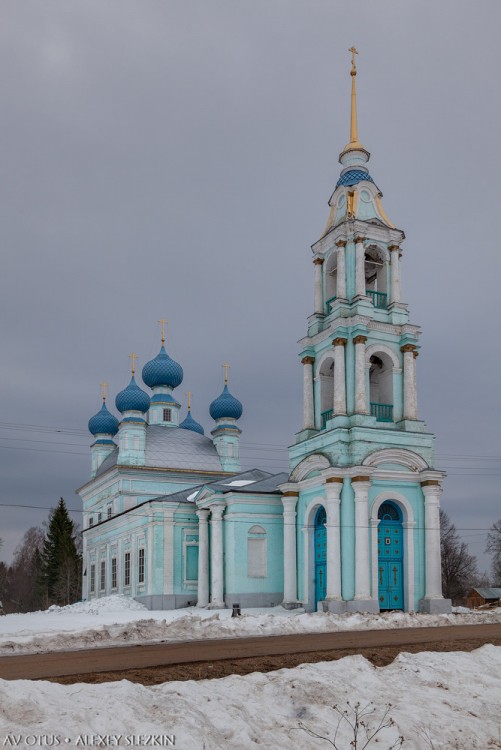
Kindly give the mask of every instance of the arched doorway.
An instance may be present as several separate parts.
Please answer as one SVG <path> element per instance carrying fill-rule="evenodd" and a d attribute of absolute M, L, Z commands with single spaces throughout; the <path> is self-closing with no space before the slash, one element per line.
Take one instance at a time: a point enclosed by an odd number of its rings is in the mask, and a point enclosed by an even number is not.
<path fill-rule="evenodd" d="M 403 536 L 402 515 L 398 506 L 390 501 L 385 501 L 380 507 L 378 513 L 378 594 L 380 610 L 404 610 L 403 572 Z"/>
<path fill-rule="evenodd" d="M 315 516 L 314 533 L 315 567 L 315 602 L 324 601 L 326 597 L 327 569 L 326 560 L 327 562 L 327 544 L 326 521 L 326 512 L 324 507 L 320 506 Z"/>

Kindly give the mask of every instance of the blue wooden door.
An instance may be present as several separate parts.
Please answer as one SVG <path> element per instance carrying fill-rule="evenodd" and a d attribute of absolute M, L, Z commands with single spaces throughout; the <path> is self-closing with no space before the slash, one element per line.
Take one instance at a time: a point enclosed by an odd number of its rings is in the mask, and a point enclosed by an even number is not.
<path fill-rule="evenodd" d="M 378 591 L 380 610 L 402 610 L 404 606 L 403 575 L 403 540 L 402 519 L 400 511 L 396 505 L 390 502 L 384 502 L 380 508 L 378 515 L 379 520 L 378 531 Z"/>
<path fill-rule="evenodd" d="M 315 516 L 314 544 L 315 550 L 315 594 L 316 602 L 325 600 L 326 596 L 327 570 L 326 566 L 327 550 L 326 519 L 326 512 L 324 508 L 320 507 Z"/>

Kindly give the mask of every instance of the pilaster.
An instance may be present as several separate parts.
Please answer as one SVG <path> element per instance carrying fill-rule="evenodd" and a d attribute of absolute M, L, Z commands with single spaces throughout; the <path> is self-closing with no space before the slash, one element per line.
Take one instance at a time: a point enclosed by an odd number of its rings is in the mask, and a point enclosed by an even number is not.
<path fill-rule="evenodd" d="M 333 403 L 335 416 L 346 415 L 347 411 L 346 396 L 346 381 L 345 358 L 345 347 L 348 339 L 342 337 L 338 337 L 333 340 L 334 352 L 334 396 Z"/>
<path fill-rule="evenodd" d="M 420 610 L 429 613 L 439 613 L 451 611 L 451 601 L 443 598 L 441 580 L 440 518 L 440 496 L 442 491 L 439 480 L 424 480 L 421 485 L 425 500 L 425 597 L 420 603 Z"/>
<path fill-rule="evenodd" d="M 324 314 L 323 286 L 322 281 L 322 267 L 324 262 L 323 258 L 316 257 L 313 261 L 314 265 L 314 314 Z"/>
<path fill-rule="evenodd" d="M 364 247 L 365 237 L 357 236 L 355 239 L 355 298 L 366 296 L 365 265 L 365 249 Z"/>
<path fill-rule="evenodd" d="M 340 506 L 343 477 L 327 477 L 325 487 L 325 505 L 327 520 L 327 583 L 326 602 L 329 612 L 343 612 L 346 608 L 341 595 L 341 548 L 340 525 Z"/>
<path fill-rule="evenodd" d="M 336 242 L 337 252 L 337 288 L 336 295 L 338 299 L 345 300 L 347 299 L 346 269 L 346 240 L 339 240 Z"/>
<path fill-rule="evenodd" d="M 216 503 L 210 506 L 211 514 L 211 594 L 209 609 L 220 609 L 225 608 L 224 595 L 223 538 L 223 515 L 225 508 L 225 503 Z"/>
<path fill-rule="evenodd" d="M 198 575 L 198 590 L 197 607 L 207 607 L 209 603 L 209 543 L 208 522 L 209 510 L 205 509 L 201 509 L 196 511 L 199 521 L 198 525 L 199 537 Z"/>
<path fill-rule="evenodd" d="M 369 528 L 368 495 L 371 485 L 370 476 L 361 475 L 350 478 L 354 492 L 355 512 L 355 593 L 354 602 L 347 605 L 349 610 L 375 611 L 379 609 L 377 600 L 371 599 L 370 582 Z"/>
<path fill-rule="evenodd" d="M 305 356 L 301 361 L 303 365 L 303 430 L 315 430 L 314 405 L 313 374 L 313 366 L 316 358 L 309 356 Z"/>
<path fill-rule="evenodd" d="M 297 598 L 297 554 L 296 507 L 299 493 L 291 490 L 283 492 L 282 501 L 284 512 L 283 526 L 284 530 L 284 599 L 282 605 L 285 608 L 290 609 L 297 608 L 300 604 Z"/>

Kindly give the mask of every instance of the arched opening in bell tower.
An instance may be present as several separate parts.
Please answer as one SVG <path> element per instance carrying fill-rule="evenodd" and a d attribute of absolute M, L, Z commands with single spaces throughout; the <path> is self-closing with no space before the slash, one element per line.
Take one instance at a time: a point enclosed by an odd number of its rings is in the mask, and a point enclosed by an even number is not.
<path fill-rule="evenodd" d="M 366 249 L 364 266 L 365 272 L 366 293 L 372 300 L 374 307 L 381 309 L 386 309 L 388 297 L 387 293 L 388 281 L 388 262 L 382 250 L 374 245 Z"/>
<path fill-rule="evenodd" d="M 331 306 L 337 297 L 338 293 L 337 284 L 338 286 L 337 271 L 337 256 L 336 252 L 332 252 L 325 264 L 324 270 L 325 278 L 325 314 L 328 315 L 331 311 Z"/>
<path fill-rule="evenodd" d="M 325 429 L 328 421 L 333 418 L 334 394 L 334 361 L 333 357 L 329 357 L 322 362 L 318 372 L 318 376 L 320 383 L 320 429 Z"/>
<path fill-rule="evenodd" d="M 369 379 L 370 401 L 370 412 L 372 416 L 376 417 L 377 421 L 386 422 L 393 422 L 393 363 L 390 357 L 384 352 L 379 352 L 370 357 Z"/>

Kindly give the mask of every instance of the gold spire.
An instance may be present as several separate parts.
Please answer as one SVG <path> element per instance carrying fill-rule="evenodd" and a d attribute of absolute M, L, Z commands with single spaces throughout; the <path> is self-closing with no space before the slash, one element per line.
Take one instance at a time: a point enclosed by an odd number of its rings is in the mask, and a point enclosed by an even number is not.
<path fill-rule="evenodd" d="M 352 82 L 351 93 L 351 106 L 350 129 L 350 142 L 345 147 L 344 151 L 355 150 L 361 149 L 365 150 L 364 148 L 358 139 L 357 104 L 356 95 L 356 78 L 357 72 L 355 60 L 355 55 L 359 53 L 353 45 L 348 51 L 351 53 L 352 57 L 351 63 L 352 65 L 350 73 Z"/>
<path fill-rule="evenodd" d="M 163 346 L 165 343 L 165 325 L 169 322 L 165 319 L 161 319 L 157 321 L 161 324 L 162 329 L 161 338 L 161 342 Z"/>
<path fill-rule="evenodd" d="M 103 404 L 106 400 L 107 396 L 107 390 L 108 384 L 109 383 L 105 382 L 100 383 L 100 384 L 102 391 L 102 396 Z"/>
<path fill-rule="evenodd" d="M 230 365 L 227 363 L 223 363 L 222 368 L 223 366 L 224 372 L 224 384 L 226 385 L 228 384 L 229 376 L 229 371 Z"/>
<path fill-rule="evenodd" d="M 190 411 L 191 407 L 191 398 L 192 392 L 190 391 L 187 392 L 187 396 L 188 402 L 187 401 L 188 411 Z"/>
<path fill-rule="evenodd" d="M 130 356 L 131 362 L 131 371 L 133 377 L 135 373 L 135 360 L 138 359 L 138 355 L 137 355 L 133 352 L 128 356 Z"/>

